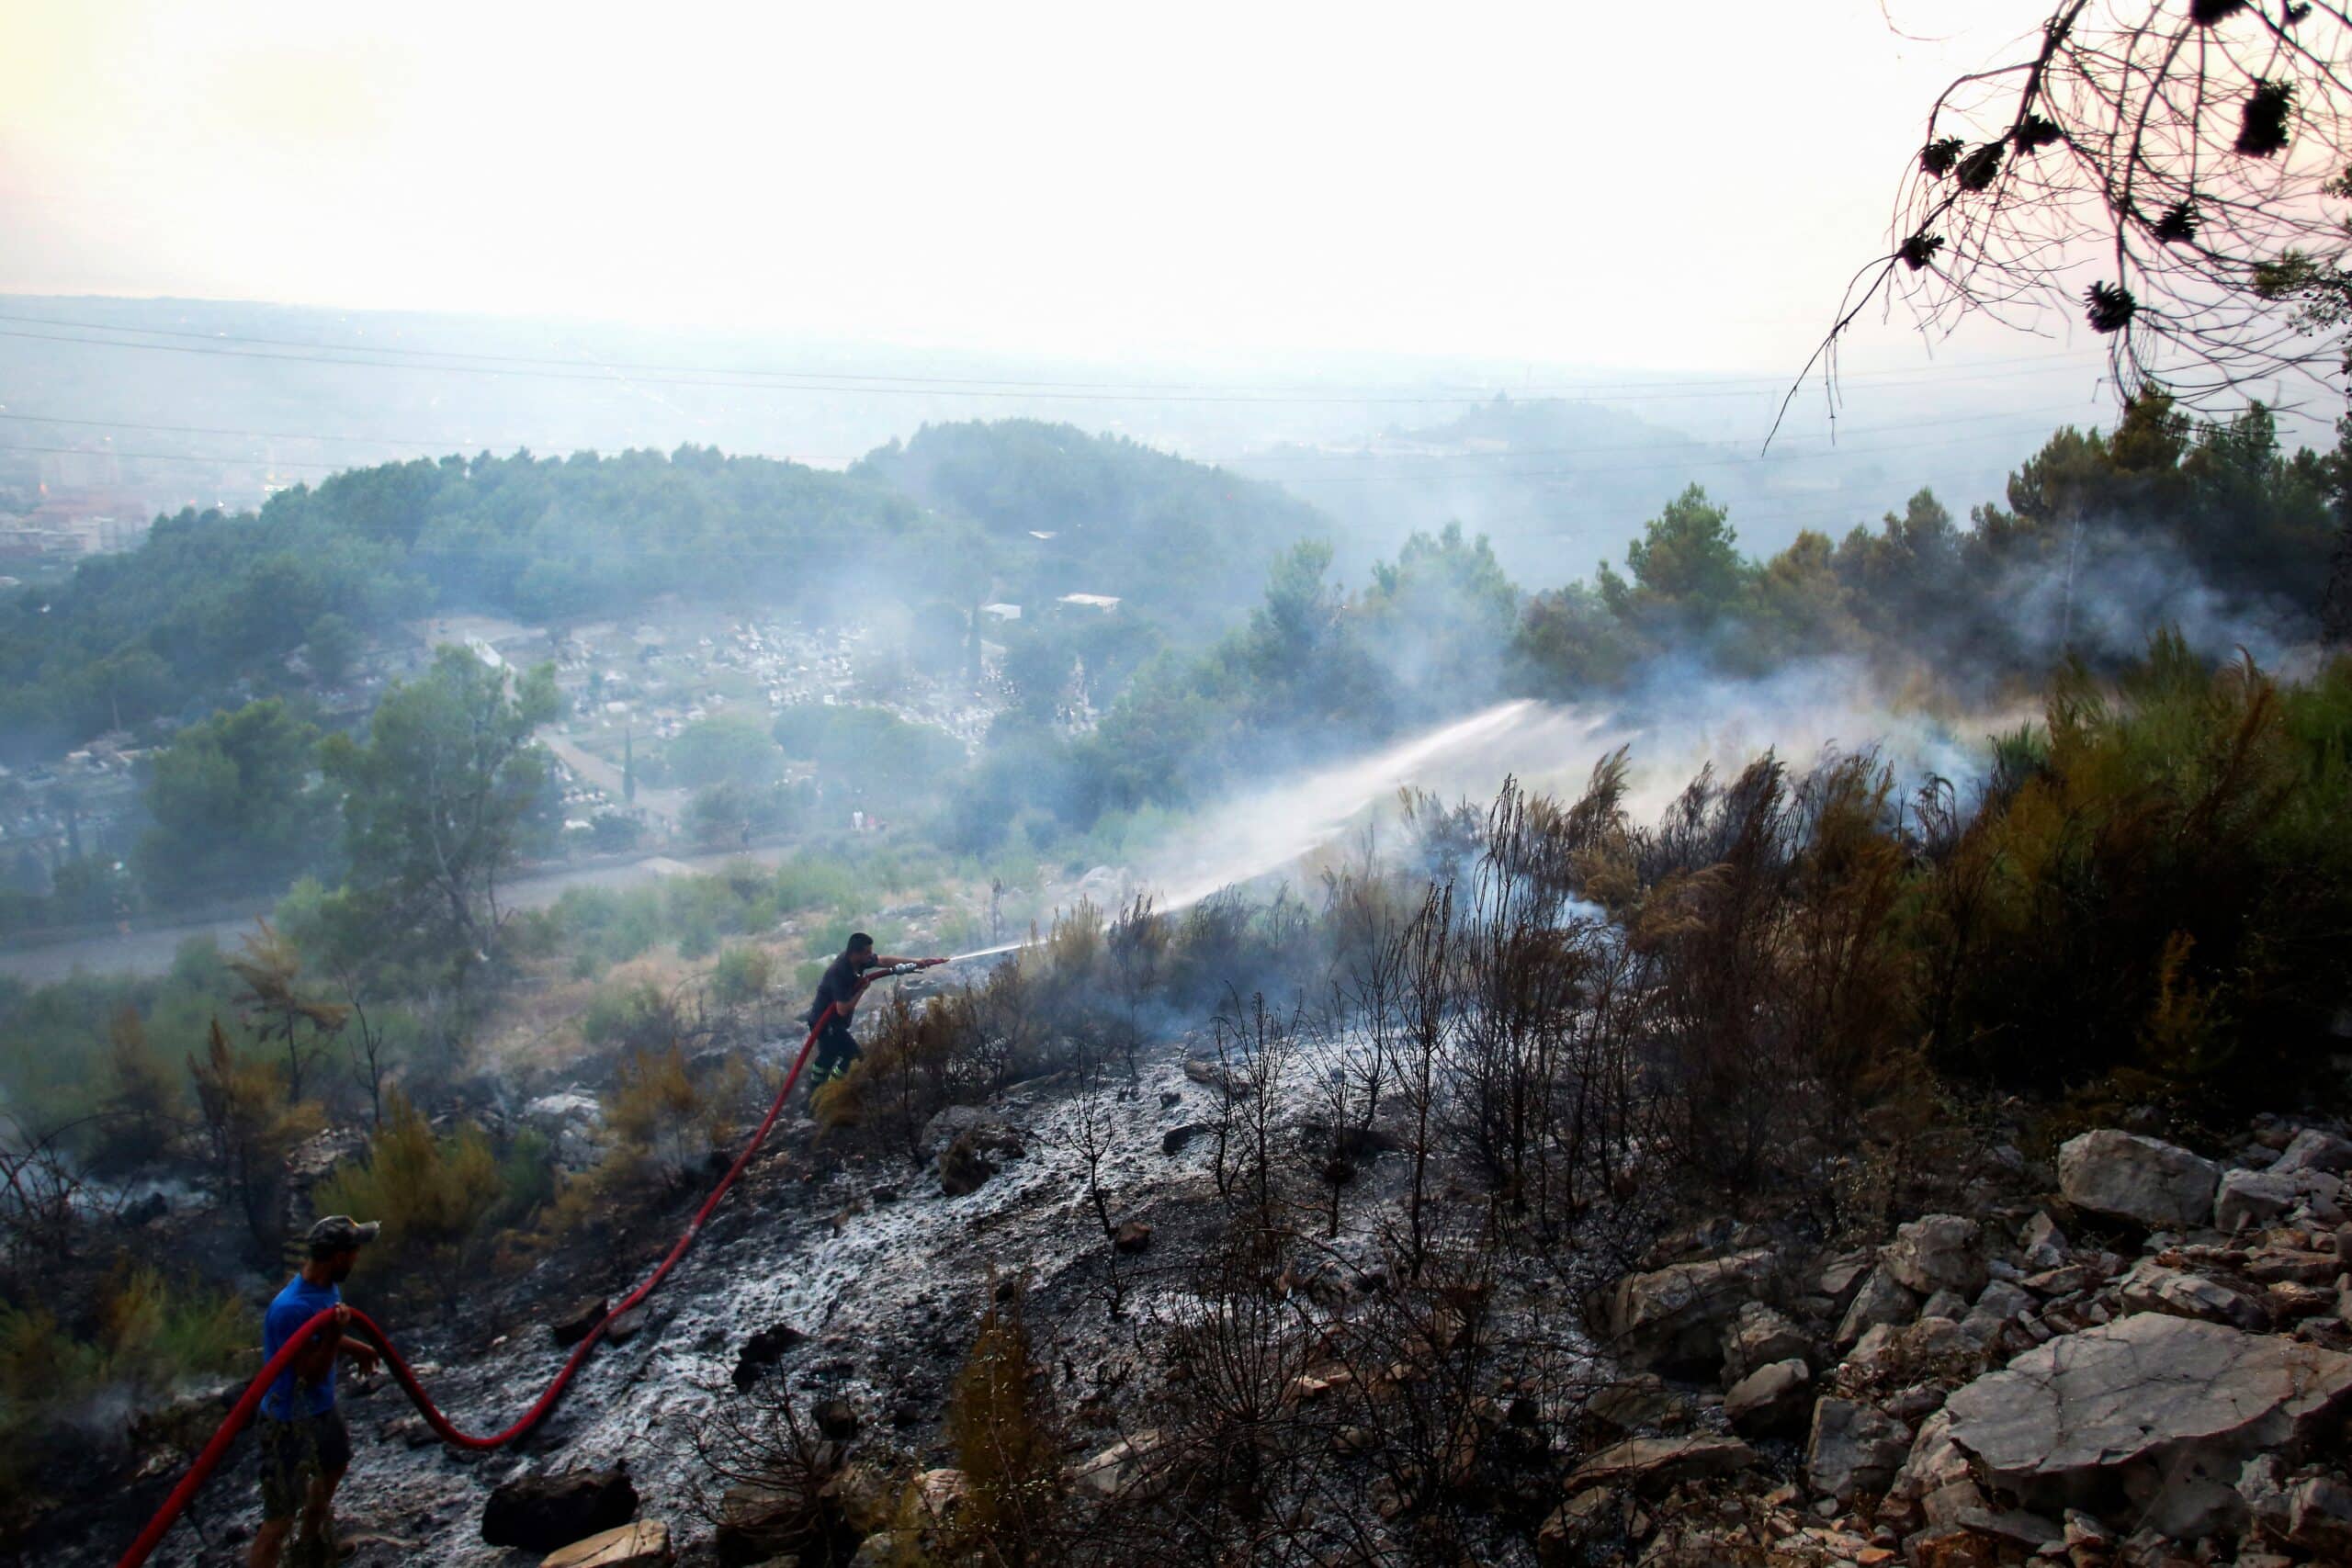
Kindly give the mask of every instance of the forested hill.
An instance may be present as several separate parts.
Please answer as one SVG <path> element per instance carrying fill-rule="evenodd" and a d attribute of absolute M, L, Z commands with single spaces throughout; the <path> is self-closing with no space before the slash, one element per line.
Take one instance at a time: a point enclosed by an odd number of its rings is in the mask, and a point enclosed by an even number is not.
<path fill-rule="evenodd" d="M 1194 615 L 1212 626 L 1255 602 L 1272 560 L 1294 542 L 1330 531 L 1325 515 L 1274 485 L 1159 452 L 1118 436 L 1092 436 L 1066 424 L 1008 420 L 926 425 L 904 445 L 895 441 L 862 458 L 850 474 L 888 485 L 947 516 L 968 520 L 1012 548 L 1002 560 L 1004 596 L 1016 600 L 1076 592 L 1118 596 L 1144 607 Z"/>
<path fill-rule="evenodd" d="M 347 472 L 274 497 L 257 514 L 185 513 L 161 521 L 140 549 L 84 562 L 70 580 L 0 598 L 0 739 L 11 758 L 39 757 L 102 731 L 164 716 L 197 716 L 240 693 L 284 684 L 287 658 L 322 630 L 329 644 L 432 610 L 476 609 L 535 623 L 622 616 L 665 593 L 730 606 L 823 614 L 868 592 L 967 607 L 978 592 L 1014 597 L 1030 586 L 1117 594 L 1173 610 L 1219 592 L 1243 615 L 1275 547 L 1314 528 L 1317 514 L 1271 490 L 1121 441 L 1026 423 L 1000 431 L 958 425 L 877 453 L 847 475 L 686 446 L 672 453 L 422 459 Z M 1044 561 L 1026 527 L 1061 534 Z"/>

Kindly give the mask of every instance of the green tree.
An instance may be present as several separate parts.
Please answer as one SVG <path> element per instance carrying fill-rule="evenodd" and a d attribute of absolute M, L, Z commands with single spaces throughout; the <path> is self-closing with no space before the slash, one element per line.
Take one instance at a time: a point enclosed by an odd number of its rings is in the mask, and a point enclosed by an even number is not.
<path fill-rule="evenodd" d="M 348 619 L 336 612 L 326 612 L 312 621 L 307 631 L 304 647 L 307 662 L 319 680 L 328 685 L 339 684 L 347 676 L 359 649 L 358 634 Z"/>
<path fill-rule="evenodd" d="M 189 727 L 152 760 L 143 801 L 153 823 L 132 855 L 141 886 L 159 902 L 170 904 L 259 889 L 278 889 L 322 864 L 332 850 L 333 801 L 314 780 L 317 728 L 272 697 Z"/>
<path fill-rule="evenodd" d="M 714 715 L 686 725 L 668 746 L 668 760 L 673 778 L 688 789 L 705 789 L 728 783 L 752 790 L 775 784 L 781 776 L 785 755 L 763 726 L 747 714 L 731 712 Z"/>
<path fill-rule="evenodd" d="M 497 900 L 498 879 L 517 861 L 534 829 L 545 830 L 552 815 L 550 759 L 532 736 L 560 709 L 551 668 L 543 665 L 515 681 L 461 649 L 442 648 L 424 676 L 389 690 L 371 720 L 365 743 L 333 736 L 321 750 L 327 774 L 343 792 L 349 887 L 375 910 L 388 937 L 411 942 L 463 976 L 473 962 L 491 954 L 502 918 Z"/>
<path fill-rule="evenodd" d="M 1520 593 L 1496 558 L 1485 536 L 1466 539 L 1459 522 L 1449 522 L 1438 536 L 1417 532 L 1408 537 L 1394 562 L 1374 565 L 1373 585 L 1360 607 L 1370 630 L 1369 643 L 1408 690 L 1425 694 L 1429 706 L 1459 705 L 1466 694 L 1491 691 L 1518 615 Z"/>
<path fill-rule="evenodd" d="M 328 1050 L 328 1043 L 340 1033 L 351 1015 L 351 1008 L 308 993 L 301 984 L 302 955 L 291 939 L 263 920 L 244 938 L 243 956 L 229 961 L 230 969 L 246 987 L 246 1022 L 261 1042 L 281 1041 L 286 1054 L 285 1081 L 288 1104 L 301 1100 L 307 1068 Z"/>
<path fill-rule="evenodd" d="M 1628 547 L 1626 560 L 1634 579 L 1630 587 L 1612 576 L 1604 577 L 1603 592 L 1613 599 L 1611 608 L 1634 618 L 1697 629 L 1712 626 L 1734 607 L 1747 582 L 1750 568 L 1741 556 L 1726 509 L 1710 502 L 1702 487 L 1692 484 L 1645 525 L 1644 536 Z"/>

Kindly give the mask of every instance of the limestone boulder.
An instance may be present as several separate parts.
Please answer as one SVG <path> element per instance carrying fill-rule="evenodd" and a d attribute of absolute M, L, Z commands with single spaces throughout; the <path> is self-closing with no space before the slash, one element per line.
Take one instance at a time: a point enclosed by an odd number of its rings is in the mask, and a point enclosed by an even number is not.
<path fill-rule="evenodd" d="M 1724 1414 L 1734 1428 L 1746 1436 L 1769 1437 L 1794 1431 L 1804 1427 L 1810 1401 L 1811 1373 L 1804 1359 L 1792 1358 L 1763 1365 L 1734 1384 L 1724 1396 Z"/>
<path fill-rule="evenodd" d="M 1886 1324 L 1872 1327 L 1850 1350 L 1839 1369 L 1841 1384 L 1890 1391 L 1919 1382 L 1951 1384 L 1973 1376 L 1984 1367 L 1984 1348 L 1956 1323 L 1944 1317 L 1922 1317 L 1917 1323 L 1899 1327 Z"/>
<path fill-rule="evenodd" d="M 718 1562 L 727 1568 L 743 1568 L 778 1559 L 843 1561 L 855 1550 L 861 1536 L 834 1497 L 828 1495 L 823 1486 L 770 1486 L 746 1483 L 728 1487 L 719 1499 L 713 1544 Z"/>
<path fill-rule="evenodd" d="M 1653 1372 L 1635 1372 L 1593 1390 L 1586 1402 L 1586 1415 L 1624 1432 L 1688 1425 L 1693 1410 L 1689 1402 Z"/>
<path fill-rule="evenodd" d="M 2270 1313 L 2260 1300 L 2217 1280 L 2158 1263 L 2153 1258 L 2143 1258 L 2118 1286 L 2118 1299 L 2127 1313 L 2157 1313 L 2225 1325 L 2258 1333 L 2270 1327 Z"/>
<path fill-rule="evenodd" d="M 555 1163 L 562 1169 L 575 1173 L 588 1169 L 598 1162 L 602 1154 L 603 1112 L 601 1103 L 594 1094 L 576 1087 L 534 1099 L 522 1109 L 524 1123 L 548 1139 Z"/>
<path fill-rule="evenodd" d="M 1023 1152 L 1023 1134 L 1002 1115 L 980 1106 L 956 1105 L 941 1110 L 925 1123 L 918 1143 L 925 1156 L 935 1158 L 958 1140 L 967 1140 L 979 1154 L 1019 1158 Z"/>
<path fill-rule="evenodd" d="M 2313 1553 L 2320 1562 L 2352 1562 L 2352 1487 L 2328 1477 L 2313 1477 L 2296 1483 L 2287 1490 L 2287 1543 Z"/>
<path fill-rule="evenodd" d="M 1594 1454 L 1567 1477 L 1566 1488 L 1572 1495 L 1594 1487 L 1629 1488 L 1642 1494 L 1660 1494 L 1680 1483 L 1715 1479 L 1755 1467 L 1760 1461 L 1755 1450 L 1736 1438 L 1710 1434 L 1696 1434 L 1683 1437 L 1631 1438 Z"/>
<path fill-rule="evenodd" d="M 2119 1489 L 2146 1511 L 2146 1524 L 2177 1539 L 2192 1539 L 2245 1525 L 2245 1505 L 2233 1487 L 2245 1461 L 2258 1452 L 2292 1456 L 2352 1403 L 2352 1358 L 2314 1345 L 2159 1313 L 2142 1313 L 2049 1341 L 1957 1391 L 1947 1401 L 1951 1439 L 1975 1458 L 1988 1482 L 2043 1514 L 2092 1506 Z"/>
<path fill-rule="evenodd" d="M 1142 1498 L 1154 1494 L 1168 1468 L 1161 1433 L 1156 1429 L 1147 1429 L 1114 1443 L 1078 1467 L 1077 1481 L 1081 1487 L 1101 1498 Z"/>
<path fill-rule="evenodd" d="M 1813 1348 L 1809 1336 L 1794 1321 L 1766 1303 L 1751 1302 L 1745 1303 L 1725 1335 L 1723 1375 L 1726 1387 L 1764 1366 L 1791 1359 L 1810 1357 Z"/>
<path fill-rule="evenodd" d="M 1826 1396 L 1816 1402 L 1805 1458 L 1806 1477 L 1815 1491 L 1846 1505 L 1865 1493 L 1883 1493 L 1903 1467 L 1913 1445 L 1914 1434 L 1899 1421 L 1868 1404 Z"/>
<path fill-rule="evenodd" d="M 1742 1308 L 1763 1293 L 1775 1263 L 1771 1252 L 1757 1249 L 1627 1276 L 1620 1280 L 1611 1298 L 1607 1318 L 1618 1357 L 1639 1367 L 1711 1365 L 1722 1359 L 1726 1331 L 1736 1322 Z"/>
<path fill-rule="evenodd" d="M 1975 1220 L 1951 1214 L 1931 1214 L 1899 1227 L 1894 1239 L 1881 1252 L 1882 1265 L 1897 1284 L 1924 1297 L 1948 1292 L 1971 1299 L 1986 1284 L 1988 1276 L 1981 1226 Z"/>
<path fill-rule="evenodd" d="M 1939 1409 L 1923 1421 L 1900 1469 L 1886 1488 L 1885 1502 L 1894 1506 L 1917 1506 L 1928 1528 L 1952 1526 L 1964 1510 L 1984 1506 L 1983 1493 L 1975 1485 L 1969 1456 L 1950 1439 L 1951 1416 Z"/>
<path fill-rule="evenodd" d="M 517 1547 L 545 1554 L 629 1522 L 638 1509 L 638 1493 L 625 1471 L 611 1468 L 522 1476 L 499 1485 L 485 1504 L 481 1526 L 482 1540 L 493 1546 Z"/>
<path fill-rule="evenodd" d="M 1883 1325 L 1900 1326 L 1916 1320 L 1921 1304 L 1919 1297 L 1896 1281 L 1883 1265 L 1871 1270 L 1854 1295 L 1835 1336 L 1835 1342 L 1839 1348 L 1849 1348 L 1873 1327 Z"/>
<path fill-rule="evenodd" d="M 2070 1245 L 2063 1231 L 2046 1212 L 2037 1210 L 2024 1227 L 2019 1239 L 2019 1250 L 2026 1267 L 2034 1271 L 2059 1268 L 2068 1262 Z"/>
<path fill-rule="evenodd" d="M 2215 1163 L 2162 1140 L 2113 1129 L 2101 1129 L 2079 1135 L 2062 1145 L 2056 1161 L 2062 1195 L 2077 1208 L 2152 1228 L 2180 1229 L 2208 1224 L 2222 1173 Z"/>
<path fill-rule="evenodd" d="M 1616 1495 L 1607 1487 L 1588 1487 L 1574 1494 L 1545 1519 L 1538 1530 L 1536 1548 L 1538 1562 L 1546 1568 L 1566 1568 L 1569 1564 L 1585 1562 L 1584 1541 L 1605 1531 L 1620 1515 Z"/>
<path fill-rule="evenodd" d="M 2269 1169 L 2273 1172 L 2283 1173 L 2305 1169 L 2314 1169 L 2339 1176 L 2352 1172 L 2352 1141 L 2321 1129 L 2308 1128 L 2298 1133 Z"/>
<path fill-rule="evenodd" d="M 2334 1210 L 2340 1205 L 2344 1182 L 2324 1170 L 2313 1168 L 2275 1168 L 2267 1170 L 2232 1170 L 2222 1177 L 2213 1205 L 2212 1224 L 2226 1235 L 2247 1229 L 2259 1229 L 2283 1221 L 2298 1208 Z"/>
<path fill-rule="evenodd" d="M 666 1568 L 674 1561 L 668 1528 L 662 1520 L 639 1520 L 594 1535 L 557 1551 L 544 1558 L 539 1568 Z"/>

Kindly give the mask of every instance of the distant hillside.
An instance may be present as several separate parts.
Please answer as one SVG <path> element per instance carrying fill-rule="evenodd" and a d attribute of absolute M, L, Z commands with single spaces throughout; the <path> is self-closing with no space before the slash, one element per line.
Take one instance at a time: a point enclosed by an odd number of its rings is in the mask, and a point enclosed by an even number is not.
<path fill-rule="evenodd" d="M 1217 630 L 1253 603 L 1273 552 L 1317 527 L 1317 513 L 1271 487 L 1071 427 L 1012 423 L 935 427 L 872 455 L 847 474 L 690 446 L 662 453 L 423 459 L 358 469 L 277 494 L 257 513 L 185 513 L 160 522 L 140 549 L 85 561 L 66 583 L 0 597 L 0 749 L 14 758 L 42 756 L 104 730 L 203 712 L 230 698 L 289 683 L 286 661 L 328 616 L 363 633 L 430 608 L 480 610 L 534 623 L 623 616 L 662 595 L 828 618 L 879 599 L 965 610 L 982 591 L 1011 597 L 1082 592 L 1119 595 L 1166 622 Z"/>
<path fill-rule="evenodd" d="M 1091 435 L 1070 425 L 1008 419 L 925 426 L 906 443 L 893 442 L 862 458 L 850 474 L 895 489 L 949 517 L 970 521 L 1002 547 L 1001 592 L 1016 600 L 1080 592 L 1115 595 L 1139 608 L 1222 625 L 1255 601 L 1273 557 L 1300 538 L 1329 535 L 1329 520 L 1276 486 L 1156 451 L 1123 437 Z"/>

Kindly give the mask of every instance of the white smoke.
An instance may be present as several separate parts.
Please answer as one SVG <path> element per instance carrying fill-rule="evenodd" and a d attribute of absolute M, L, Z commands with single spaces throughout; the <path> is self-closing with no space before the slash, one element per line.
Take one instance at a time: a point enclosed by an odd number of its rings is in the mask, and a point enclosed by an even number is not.
<path fill-rule="evenodd" d="M 1596 762 L 1621 746 L 1629 749 L 1628 808 L 1640 819 L 1655 818 L 1703 767 L 1733 773 L 1769 750 L 1802 769 L 1826 754 L 1873 750 L 1890 767 L 1905 794 L 1933 776 L 1953 782 L 1966 797 L 1983 779 L 1990 737 L 2031 716 L 2025 709 L 1989 707 L 1938 716 L 1882 697 L 1859 662 L 1821 660 L 1792 665 L 1764 678 L 1738 681 L 1684 666 L 1661 674 L 1634 703 L 1610 709 L 1511 700 L 1340 764 L 1306 769 L 1274 784 L 1238 794 L 1188 818 L 1136 860 L 1134 880 L 1157 894 L 1160 908 L 1180 908 L 1223 888 L 1288 872 L 1380 819 L 1407 786 L 1450 799 L 1484 800 L 1513 775 L 1529 788 L 1571 797 L 1582 790 Z"/>

